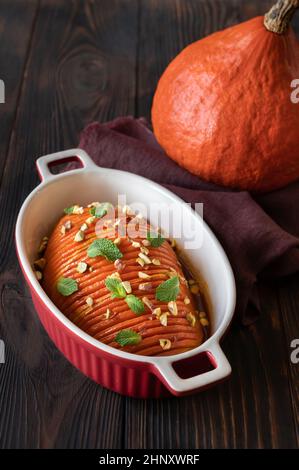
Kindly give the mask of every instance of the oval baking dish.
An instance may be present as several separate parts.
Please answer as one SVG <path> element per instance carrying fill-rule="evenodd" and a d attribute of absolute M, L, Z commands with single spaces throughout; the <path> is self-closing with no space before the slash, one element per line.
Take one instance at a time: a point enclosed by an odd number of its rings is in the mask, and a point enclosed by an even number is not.
<path fill-rule="evenodd" d="M 37 166 L 42 182 L 26 199 L 20 211 L 16 226 L 16 245 L 20 264 L 31 291 L 33 301 L 42 323 L 52 340 L 69 361 L 85 374 L 98 383 L 119 393 L 142 398 L 167 396 L 171 394 L 179 396 L 201 390 L 221 381 L 230 374 L 231 368 L 219 344 L 221 338 L 231 322 L 235 306 L 235 283 L 231 267 L 221 246 L 202 218 L 179 198 L 159 185 L 142 177 L 126 172 L 98 167 L 82 149 L 73 149 L 38 158 Z M 61 213 L 62 208 L 67 207 L 76 202 L 85 205 L 94 200 L 108 200 L 115 204 L 119 194 L 125 194 L 127 204 L 139 202 L 149 209 L 150 204 L 177 206 L 182 217 L 176 221 L 175 216 L 173 222 L 174 232 L 181 220 L 189 220 L 202 236 L 201 248 L 187 250 L 188 257 L 209 287 L 211 306 L 211 335 L 205 342 L 195 349 L 177 355 L 156 357 L 138 355 L 115 349 L 96 340 L 72 323 L 53 303 L 45 293 L 35 276 L 32 266 L 40 240 L 51 232 Z M 49 166 L 75 159 L 82 163 L 81 168 L 54 175 L 50 171 Z M 184 239 L 184 233 L 178 244 L 184 244 Z M 162 218 L 160 225 L 164 228 Z"/>

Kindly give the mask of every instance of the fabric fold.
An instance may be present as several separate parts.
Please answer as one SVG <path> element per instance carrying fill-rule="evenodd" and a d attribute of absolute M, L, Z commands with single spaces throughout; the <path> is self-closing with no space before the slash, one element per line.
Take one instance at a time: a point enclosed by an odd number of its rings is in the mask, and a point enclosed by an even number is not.
<path fill-rule="evenodd" d="M 204 219 L 211 228 L 223 246 L 232 265 L 236 280 L 237 290 L 237 312 L 244 324 L 250 323 L 256 316 L 250 306 L 257 312 L 259 307 L 256 284 L 259 279 L 274 279 L 299 271 L 299 220 L 297 206 L 299 202 L 299 182 L 294 183 L 286 188 L 266 194 L 253 195 L 247 192 L 228 189 L 202 180 L 179 166 L 168 157 L 159 145 L 144 118 L 121 117 L 105 124 L 93 123 L 87 126 L 82 132 L 79 146 L 85 150 L 99 166 L 128 171 L 148 178 L 163 185 L 187 202 L 204 204 Z"/>

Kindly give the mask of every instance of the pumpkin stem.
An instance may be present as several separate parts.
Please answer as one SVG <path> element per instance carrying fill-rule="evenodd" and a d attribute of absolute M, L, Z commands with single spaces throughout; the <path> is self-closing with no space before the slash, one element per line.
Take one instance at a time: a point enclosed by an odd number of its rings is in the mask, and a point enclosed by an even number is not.
<path fill-rule="evenodd" d="M 299 7 L 299 0 L 278 0 L 276 3 L 264 17 L 264 24 L 267 30 L 278 34 L 282 34 L 286 31 L 295 12 Z"/>

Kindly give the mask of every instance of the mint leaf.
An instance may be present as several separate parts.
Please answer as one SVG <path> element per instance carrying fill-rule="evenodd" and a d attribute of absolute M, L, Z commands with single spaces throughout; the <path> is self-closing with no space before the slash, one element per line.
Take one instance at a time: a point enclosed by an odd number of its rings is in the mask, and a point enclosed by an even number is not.
<path fill-rule="evenodd" d="M 102 203 L 98 205 L 91 208 L 89 212 L 90 212 L 91 215 L 97 217 L 95 218 L 100 218 L 107 214 L 109 210 L 114 207 L 113 206 L 111 203 L 105 202 L 107 203 Z"/>
<path fill-rule="evenodd" d="M 97 257 L 98 256 L 102 256 L 106 258 L 108 260 L 113 262 L 122 257 L 123 255 L 116 245 L 110 240 L 108 239 L 102 238 L 104 239 L 98 239 L 94 241 L 93 242 L 89 247 L 87 251 L 87 255 L 91 258 Z"/>
<path fill-rule="evenodd" d="M 64 213 L 69 215 L 72 214 L 75 206 L 74 205 L 67 208 L 64 209 Z"/>
<path fill-rule="evenodd" d="M 144 304 L 141 299 L 132 294 L 128 294 L 125 300 L 129 307 L 134 313 L 139 314 L 143 313 L 144 311 Z"/>
<path fill-rule="evenodd" d="M 141 335 L 134 331 L 130 329 L 125 329 L 127 330 L 123 330 L 119 331 L 115 338 L 115 340 L 119 345 L 123 347 L 127 345 L 134 345 L 138 344 L 141 340 Z"/>
<path fill-rule="evenodd" d="M 175 301 L 179 293 L 179 280 L 178 276 L 175 276 L 168 280 L 167 280 L 159 285 L 156 290 L 156 299 L 163 302 Z"/>
<path fill-rule="evenodd" d="M 126 297 L 127 294 L 125 289 L 121 283 L 122 282 L 118 279 L 109 277 L 105 279 L 105 284 L 108 290 L 110 290 L 112 293 L 112 298 L 122 298 Z"/>
<path fill-rule="evenodd" d="M 78 285 L 77 281 L 71 278 L 68 278 L 60 277 L 57 282 L 56 287 L 59 293 L 64 296 L 68 296 L 72 294 L 77 291 L 78 291 Z"/>
<path fill-rule="evenodd" d="M 151 246 L 156 247 L 158 247 L 162 245 L 165 240 L 161 235 L 160 233 L 156 232 L 150 232 L 150 230 L 147 234 L 147 239 L 151 244 Z"/>

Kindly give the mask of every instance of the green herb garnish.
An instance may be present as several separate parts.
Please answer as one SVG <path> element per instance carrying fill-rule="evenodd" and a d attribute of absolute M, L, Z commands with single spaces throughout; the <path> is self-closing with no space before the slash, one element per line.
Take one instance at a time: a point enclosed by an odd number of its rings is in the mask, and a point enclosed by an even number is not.
<path fill-rule="evenodd" d="M 139 314 L 143 313 L 144 311 L 144 304 L 141 299 L 132 294 L 128 294 L 125 300 L 129 307 L 134 313 Z"/>
<path fill-rule="evenodd" d="M 130 329 L 124 329 L 126 330 L 122 330 L 116 335 L 115 340 L 119 345 L 123 347 L 127 345 L 134 345 L 138 344 L 141 340 L 141 335 L 134 331 Z"/>
<path fill-rule="evenodd" d="M 72 214 L 75 206 L 74 205 L 69 207 L 68 207 L 64 209 L 64 213 L 68 215 Z"/>
<path fill-rule="evenodd" d="M 150 232 L 150 230 L 147 234 L 147 239 L 151 244 L 151 246 L 156 247 L 158 247 L 162 245 L 165 240 L 161 235 L 160 233 L 156 232 Z"/>
<path fill-rule="evenodd" d="M 108 290 L 110 290 L 112 293 L 112 298 L 125 298 L 127 294 L 125 289 L 122 284 L 120 280 L 116 278 L 108 277 L 107 277 L 105 281 L 105 284 Z"/>
<path fill-rule="evenodd" d="M 179 293 L 179 280 L 178 276 L 175 276 L 168 280 L 167 280 L 159 285 L 156 290 L 156 299 L 160 301 L 165 302 L 175 301 Z"/>
<path fill-rule="evenodd" d="M 64 296 L 68 296 L 72 294 L 77 291 L 78 291 L 78 285 L 77 281 L 71 278 L 68 278 L 60 277 L 57 282 L 57 283 L 56 287 L 59 293 Z"/>
<path fill-rule="evenodd" d="M 101 218 L 107 214 L 109 210 L 109 209 L 113 208 L 113 205 L 111 203 L 105 202 L 106 203 L 102 203 L 91 208 L 90 211 L 89 211 L 91 215 L 96 217 L 97 218 Z"/>
<path fill-rule="evenodd" d="M 106 258 L 108 260 L 113 262 L 122 257 L 123 255 L 116 245 L 110 240 L 109 239 L 101 238 L 103 239 L 98 239 L 94 241 L 93 242 L 89 247 L 87 251 L 87 255 L 91 258 L 97 257 L 98 256 L 102 256 Z"/>

